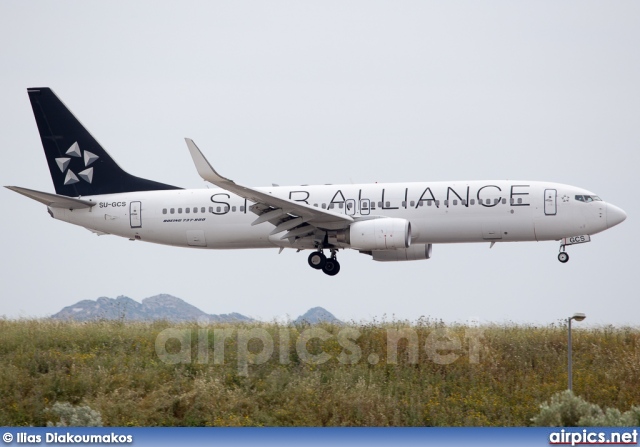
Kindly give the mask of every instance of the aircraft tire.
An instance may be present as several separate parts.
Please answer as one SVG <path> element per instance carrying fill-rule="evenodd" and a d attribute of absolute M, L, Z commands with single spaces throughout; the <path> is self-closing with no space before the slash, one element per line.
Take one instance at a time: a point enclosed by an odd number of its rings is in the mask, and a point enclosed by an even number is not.
<path fill-rule="evenodd" d="M 338 261 L 334 259 L 327 259 L 325 264 L 323 268 L 322 269 L 324 273 L 330 276 L 334 276 L 338 274 L 340 270 L 340 265 Z"/>
<path fill-rule="evenodd" d="M 558 259 L 561 263 L 565 263 L 569 261 L 569 257 L 568 253 L 564 252 L 560 252 L 558 255 Z"/>
<path fill-rule="evenodd" d="M 314 252 L 309 255 L 308 260 L 309 265 L 313 268 L 318 270 L 323 269 L 327 261 L 327 259 L 325 255 L 321 252 Z"/>

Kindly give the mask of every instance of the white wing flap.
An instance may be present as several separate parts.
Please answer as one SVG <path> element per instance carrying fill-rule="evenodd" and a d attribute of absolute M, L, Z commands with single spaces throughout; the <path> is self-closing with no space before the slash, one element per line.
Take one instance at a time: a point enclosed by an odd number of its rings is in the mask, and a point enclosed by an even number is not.
<path fill-rule="evenodd" d="M 199 175 L 205 180 L 223 189 L 257 204 L 267 205 L 264 213 L 260 215 L 253 224 L 257 224 L 274 219 L 278 220 L 288 214 L 299 217 L 298 226 L 304 223 L 323 228 L 344 228 L 355 220 L 349 216 L 321 209 L 302 203 L 274 196 L 270 194 L 237 184 L 233 181 L 218 174 L 192 140 L 185 138 L 186 142 Z M 286 225 L 282 230 L 296 228 Z"/>
<path fill-rule="evenodd" d="M 279 208 L 266 211 L 259 215 L 259 216 L 256 220 L 252 222 L 252 226 L 258 225 L 258 224 L 269 221 L 273 219 L 279 219 L 287 215 L 287 212 Z"/>

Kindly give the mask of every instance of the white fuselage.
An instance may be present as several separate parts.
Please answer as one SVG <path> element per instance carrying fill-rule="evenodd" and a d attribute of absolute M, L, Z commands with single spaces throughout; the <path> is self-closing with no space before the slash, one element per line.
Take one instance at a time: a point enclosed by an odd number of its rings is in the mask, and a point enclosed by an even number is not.
<path fill-rule="evenodd" d="M 532 241 L 558 240 L 565 237 L 596 234 L 616 224 L 607 222 L 607 203 L 599 200 L 588 202 L 576 200 L 576 195 L 593 195 L 588 191 L 563 184 L 527 181 L 460 181 L 456 182 L 428 182 L 381 184 L 293 186 L 276 186 L 256 189 L 274 196 L 349 215 L 356 219 L 367 219 L 377 216 L 402 218 L 411 222 L 411 244 Z M 49 207 L 54 218 L 85 227 L 95 231 L 154 243 L 197 248 L 225 249 L 283 247 L 312 248 L 294 240 L 281 239 L 281 234 L 270 235 L 274 226 L 267 222 L 252 226 L 257 217 L 249 208 L 254 204 L 223 189 L 189 189 L 181 190 L 135 192 L 85 197 L 81 199 L 96 202 L 92 208 L 71 210 Z"/>

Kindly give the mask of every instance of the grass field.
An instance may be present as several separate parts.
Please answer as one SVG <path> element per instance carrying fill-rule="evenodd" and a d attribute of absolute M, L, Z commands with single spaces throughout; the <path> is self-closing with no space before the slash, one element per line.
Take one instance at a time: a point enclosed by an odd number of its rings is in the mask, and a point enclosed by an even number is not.
<path fill-rule="evenodd" d="M 0 426 L 41 426 L 55 419 L 47 409 L 57 402 L 86 405 L 101 413 L 104 425 L 111 426 L 527 426 L 538 412 L 540 404 L 567 387 L 567 326 L 492 325 L 479 327 L 451 326 L 425 318 L 416 322 L 375 322 L 368 324 L 301 326 L 270 324 L 217 325 L 203 327 L 193 324 L 107 322 L 79 323 L 32 320 L 0 320 Z M 640 330 L 633 328 L 602 327 L 593 329 L 573 328 L 574 392 L 593 404 L 625 410 L 640 403 Z"/>

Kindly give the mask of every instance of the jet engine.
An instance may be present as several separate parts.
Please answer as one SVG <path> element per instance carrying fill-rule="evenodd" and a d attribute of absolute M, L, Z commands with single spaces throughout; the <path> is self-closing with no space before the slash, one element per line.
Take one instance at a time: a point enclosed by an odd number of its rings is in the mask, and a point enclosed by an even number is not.
<path fill-rule="evenodd" d="M 415 244 L 406 249 L 386 250 L 378 250 L 366 252 L 362 252 L 372 256 L 374 261 L 389 262 L 423 260 L 430 259 L 432 251 L 432 244 Z"/>
<path fill-rule="evenodd" d="M 376 250 L 404 249 L 409 247 L 411 243 L 411 226 L 409 220 L 398 218 L 380 218 L 369 220 L 356 222 L 352 224 L 345 230 L 338 232 L 337 237 L 338 242 L 349 244 L 351 248 L 363 251 Z"/>

